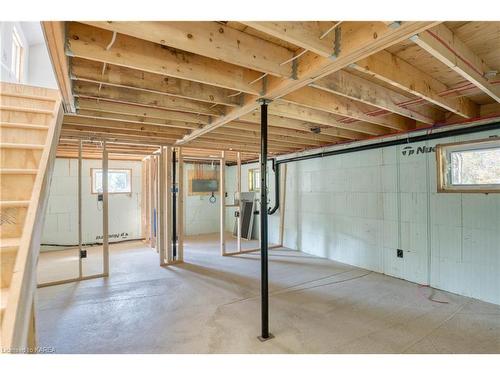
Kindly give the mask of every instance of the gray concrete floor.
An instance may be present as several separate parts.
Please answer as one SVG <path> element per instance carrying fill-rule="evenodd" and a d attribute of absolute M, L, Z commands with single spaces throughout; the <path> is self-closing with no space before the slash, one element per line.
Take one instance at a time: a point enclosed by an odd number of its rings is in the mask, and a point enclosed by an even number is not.
<path fill-rule="evenodd" d="M 111 277 L 38 289 L 37 329 L 40 346 L 53 347 L 57 353 L 500 353 L 500 306 L 440 291 L 434 291 L 433 299 L 450 302 L 445 304 L 430 301 L 427 297 L 432 291 L 409 282 L 287 249 L 270 250 L 270 326 L 275 338 L 263 343 L 257 340 L 260 328 L 260 259 L 258 253 L 227 257 L 219 256 L 217 234 L 190 238 L 186 244 L 184 264 L 162 268 L 158 266 L 157 253 L 137 242 L 111 246 Z"/>

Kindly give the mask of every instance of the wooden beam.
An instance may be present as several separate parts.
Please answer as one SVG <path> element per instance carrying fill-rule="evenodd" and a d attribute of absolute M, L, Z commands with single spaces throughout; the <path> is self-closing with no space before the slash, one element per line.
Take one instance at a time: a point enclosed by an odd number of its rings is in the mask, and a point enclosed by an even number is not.
<path fill-rule="evenodd" d="M 282 77 L 289 77 L 292 73 L 291 64 L 279 65 L 293 57 L 293 52 L 275 44 L 216 22 L 166 22 L 144 21 L 108 21 L 106 22 L 86 22 L 87 24 L 152 42 L 157 44 L 164 45 L 203 56 L 241 66 L 251 69 Z"/>
<path fill-rule="evenodd" d="M 201 125 L 210 123 L 209 116 L 188 113 L 168 110 L 160 108 L 144 106 L 136 104 L 126 103 L 119 103 L 111 101 L 86 98 L 79 98 L 77 101 L 77 108 L 81 109 L 101 111 L 121 114 L 160 119 L 171 121 L 187 122 Z"/>
<path fill-rule="evenodd" d="M 297 80 L 271 77 L 267 82 L 267 89 L 262 96 L 272 100 L 290 93 L 311 83 L 315 80 L 339 70 L 361 59 L 401 41 L 436 24 L 435 22 L 413 22 L 402 22 L 399 28 L 391 28 L 380 22 L 362 24 L 349 26 L 352 30 L 342 35 L 343 47 L 337 58 L 333 60 L 318 56 L 313 57 L 305 55 L 298 59 L 298 65 Z M 228 110 L 227 114 L 218 118 L 210 124 L 205 126 L 201 129 L 197 129 L 176 144 L 185 144 L 210 131 L 255 110 L 259 106 L 254 97 L 245 97 L 243 105 L 236 109 Z"/>
<path fill-rule="evenodd" d="M 442 83 L 428 74 L 421 71 L 400 58 L 386 51 L 381 52 L 359 60 L 350 67 L 362 72 L 369 74 L 374 77 L 439 106 L 447 110 L 466 118 L 471 118 L 476 116 L 478 112 L 478 106 L 467 98 L 463 97 L 460 98 L 440 96 L 439 93 L 448 89 L 446 85 Z"/>
<path fill-rule="evenodd" d="M 71 81 L 69 77 L 69 68 L 68 59 L 64 52 L 66 37 L 65 23 L 61 21 L 42 21 L 41 24 L 42 30 L 44 34 L 48 52 L 51 60 L 59 90 L 61 94 L 64 107 L 66 112 L 75 112 L 75 107 Z"/>
<path fill-rule="evenodd" d="M 339 135 L 343 134 L 352 138 L 350 139 L 360 139 L 367 138 L 359 133 L 369 134 L 379 134 L 377 135 L 387 134 L 389 130 L 378 125 L 367 123 L 346 123 L 340 122 L 334 114 L 304 106 L 280 100 L 277 100 L 269 105 L 269 112 L 274 114 L 302 120 L 306 119 L 311 123 L 315 123 L 319 125 L 325 125 L 333 127 L 339 132 Z"/>
<path fill-rule="evenodd" d="M 225 182 L 225 170 L 226 166 L 225 159 L 225 153 L 226 152 L 222 151 L 219 168 L 219 195 L 220 203 L 219 201 L 220 221 L 220 226 L 219 230 L 220 234 L 220 252 L 223 257 L 226 253 L 226 246 L 225 223 L 226 212 L 225 207 L 225 197 L 226 193 Z"/>
<path fill-rule="evenodd" d="M 319 90 L 312 87 L 304 87 L 282 97 L 282 100 L 315 109 L 347 117 L 354 118 L 358 120 L 379 125 L 400 131 L 405 131 L 415 127 L 415 121 L 398 115 L 380 116 L 374 116 L 366 115 L 361 107 L 363 104 L 331 93 L 323 90 Z"/>
<path fill-rule="evenodd" d="M 153 118 L 149 118 L 131 115 L 126 115 L 109 112 L 88 110 L 84 109 L 80 109 L 77 116 L 82 117 L 107 120 L 116 120 L 124 122 L 128 122 L 136 124 L 153 125 L 157 125 L 161 126 L 166 127 L 191 130 L 199 127 L 198 125 L 191 123 L 176 121 L 164 120 Z"/>
<path fill-rule="evenodd" d="M 112 132 L 89 130 L 83 127 L 75 127 L 78 129 L 64 128 L 61 131 L 61 138 L 68 138 L 90 140 L 100 141 L 105 140 L 130 143 L 134 144 L 157 145 L 171 145 L 172 141 L 164 140 L 166 138 L 137 136 L 133 134 L 115 134 Z"/>
<path fill-rule="evenodd" d="M 130 103 L 183 112 L 193 113 L 205 115 L 219 115 L 224 114 L 223 107 L 219 106 L 213 107 L 207 103 L 194 101 L 186 99 L 159 94 L 132 89 L 127 89 L 104 85 L 100 86 L 92 83 L 84 82 L 77 82 L 74 86 L 74 94 L 79 97 L 98 99 L 102 98 L 111 101 L 122 103 Z"/>
<path fill-rule="evenodd" d="M 443 114 L 429 106 L 422 106 L 417 110 L 410 109 L 397 103 L 403 103 L 411 99 L 395 91 L 382 86 L 369 80 L 357 76 L 344 70 L 342 70 L 320 79 L 312 83 L 311 86 L 320 89 L 371 105 L 384 110 L 394 113 L 428 124 L 432 124 L 443 120 Z"/>
<path fill-rule="evenodd" d="M 180 137 L 187 134 L 188 130 L 186 129 L 173 128 L 160 125 L 147 125 L 140 123 L 127 122 L 111 119 L 99 119 L 78 115 L 65 115 L 63 123 L 63 127 L 70 125 L 77 125 L 86 126 L 90 128 L 104 128 L 120 130 L 133 130 L 153 133 L 160 133 L 174 137 Z"/>
<path fill-rule="evenodd" d="M 160 94 L 164 94 L 182 98 L 229 106 L 235 106 L 239 105 L 239 96 L 235 96 L 235 91 L 190 81 L 142 71 L 109 64 L 106 64 L 103 71 L 103 63 L 76 58 L 73 58 L 71 66 L 71 78 L 77 81 L 90 82 L 112 86 L 135 89 Z"/>
<path fill-rule="evenodd" d="M 490 67 L 449 29 L 443 23 L 431 29 L 425 31 L 410 39 L 415 43 L 468 81 L 472 83 L 481 90 L 496 101 L 500 103 L 500 87 L 492 85 L 485 77 L 486 73 L 493 71 Z"/>
<path fill-rule="evenodd" d="M 67 55 L 88 59 L 158 74 L 202 83 L 257 95 L 262 89 L 262 82 L 250 83 L 262 75 L 261 73 L 237 66 L 190 53 L 172 49 L 161 45 L 124 35 L 118 33 L 111 49 L 106 49 L 112 38 L 112 32 L 82 24 L 71 22 L 68 27 Z"/>
<path fill-rule="evenodd" d="M 169 111 L 161 109 L 105 101 L 92 99 L 80 98 L 77 102 L 79 116 L 119 120 L 138 123 L 142 123 L 146 125 L 163 125 L 180 128 L 195 129 L 200 126 L 182 121 L 159 120 L 163 118 L 179 119 L 208 124 L 208 117 Z M 301 111 L 296 106 L 284 104 L 277 112 L 280 116 L 269 115 L 269 124 L 273 127 L 278 127 L 284 129 L 291 129 L 289 134 L 294 135 L 297 130 L 313 136 L 311 129 L 321 127 L 321 135 L 351 139 L 362 139 L 367 138 L 367 134 L 374 135 L 379 135 L 387 133 L 386 129 L 375 125 L 358 123 L 352 124 L 343 124 L 327 114 L 326 116 L 317 115 L 319 123 L 307 122 L 309 118 L 307 112 Z M 240 120 L 259 125 L 260 119 L 258 113 L 254 112 L 241 117 Z M 244 122 L 230 122 L 244 126 Z M 322 119 L 327 124 L 321 124 Z M 290 117 L 284 117 L 280 115 L 287 115 Z M 290 118 L 295 116 L 297 119 Z M 304 110 L 314 112 L 308 109 Z"/>
<path fill-rule="evenodd" d="M 249 22 L 243 21 L 244 24 L 274 37 L 281 39 L 324 57 L 331 57 L 334 51 L 334 32 L 329 33 L 321 40 L 321 36 L 337 23 L 329 21 L 322 22 L 318 21 L 296 22 Z"/>

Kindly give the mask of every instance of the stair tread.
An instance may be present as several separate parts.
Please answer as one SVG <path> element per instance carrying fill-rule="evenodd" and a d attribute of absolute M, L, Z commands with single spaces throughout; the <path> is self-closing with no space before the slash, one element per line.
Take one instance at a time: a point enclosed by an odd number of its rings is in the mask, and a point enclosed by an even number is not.
<path fill-rule="evenodd" d="M 0 249 L 18 247 L 20 243 L 20 238 L 4 238 L 0 239 Z"/>
<path fill-rule="evenodd" d="M 0 202 L 0 207 L 25 207 L 29 205 L 30 201 L 28 200 L 3 200 L 1 201 Z"/>
<path fill-rule="evenodd" d="M 22 175 L 26 175 L 30 174 L 35 175 L 38 173 L 38 169 L 32 169 L 14 168 L 0 168 L 0 174 L 5 174 Z"/>
<path fill-rule="evenodd" d="M 51 110 L 32 108 L 19 106 L 1 105 L 0 106 L 0 110 L 6 111 L 29 112 L 43 114 L 49 115 L 53 116 L 54 114 L 53 110 Z"/>
<path fill-rule="evenodd" d="M 0 94 L 0 98 L 3 97 L 18 97 L 35 100 L 55 102 L 57 98 L 53 98 L 45 96 L 33 95 L 30 94 L 18 93 L 3 92 Z"/>
<path fill-rule="evenodd" d="M 47 125 L 32 124 L 26 123 L 7 122 L 3 121 L 5 122 L 0 122 L 0 127 L 4 127 L 23 128 L 42 129 L 49 129 L 49 126 Z"/>
<path fill-rule="evenodd" d="M 22 149 L 42 149 L 46 146 L 43 144 L 34 144 L 16 143 L 1 143 L 0 146 L 0 148 Z"/>

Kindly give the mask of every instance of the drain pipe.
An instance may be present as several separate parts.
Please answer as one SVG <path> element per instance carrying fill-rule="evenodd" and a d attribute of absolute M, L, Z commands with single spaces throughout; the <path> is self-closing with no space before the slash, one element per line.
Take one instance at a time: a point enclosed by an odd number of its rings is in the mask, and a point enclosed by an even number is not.
<path fill-rule="evenodd" d="M 433 133 L 429 133 L 421 135 L 413 136 L 374 143 L 357 146 L 338 149 L 311 154 L 296 156 L 277 160 L 276 165 L 293 162 L 313 159 L 336 155 L 369 150 L 393 146 L 413 143 L 442 138 L 462 135 L 500 129 L 500 122 L 495 122 L 493 123 L 485 124 L 476 126 L 449 130 Z"/>
<path fill-rule="evenodd" d="M 278 209 L 280 205 L 280 193 L 279 195 L 280 189 L 280 166 L 276 161 L 276 159 L 272 159 L 272 168 L 274 172 L 275 178 L 275 203 L 274 207 L 270 208 L 269 207 L 268 214 L 270 215 L 274 214 Z"/>

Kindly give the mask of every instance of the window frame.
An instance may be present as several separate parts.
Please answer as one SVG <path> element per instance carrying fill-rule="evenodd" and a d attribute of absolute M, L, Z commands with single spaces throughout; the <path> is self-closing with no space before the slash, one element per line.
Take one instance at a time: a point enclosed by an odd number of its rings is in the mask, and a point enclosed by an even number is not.
<path fill-rule="evenodd" d="M 16 27 L 13 27 L 12 31 L 12 35 L 11 52 L 12 53 L 11 60 L 11 71 L 14 75 L 17 83 L 21 83 L 22 79 L 23 72 L 24 52 L 24 48 L 22 40 L 18 31 Z"/>
<path fill-rule="evenodd" d="M 129 182 L 130 187 L 130 191 L 128 192 L 114 192 L 108 191 L 108 194 L 123 194 L 128 195 L 132 194 L 133 189 L 132 180 L 132 168 L 109 168 L 108 171 L 108 178 L 109 176 L 109 172 L 114 171 L 124 171 L 128 172 L 130 184 Z M 101 171 L 104 169 L 102 168 L 91 168 L 91 194 L 95 195 L 99 194 L 94 188 L 95 175 L 94 171 Z"/>
<path fill-rule="evenodd" d="M 500 184 L 486 184 L 482 185 L 478 184 L 470 185 L 453 185 L 451 182 L 451 168 L 450 163 L 451 161 L 449 156 L 452 152 L 463 151 L 470 151 L 494 148 L 500 148 L 500 137 L 492 137 L 490 138 L 477 140 L 473 140 L 436 145 L 437 189 L 438 193 L 481 193 L 485 194 L 494 193 L 500 193 Z"/>
<path fill-rule="evenodd" d="M 251 192 L 258 192 L 260 191 L 260 187 L 258 188 L 255 187 L 254 181 L 254 177 L 256 174 L 257 171 L 260 176 L 260 168 L 253 168 L 248 170 L 248 191 Z M 259 179 L 260 181 L 260 177 L 259 175 Z"/>

